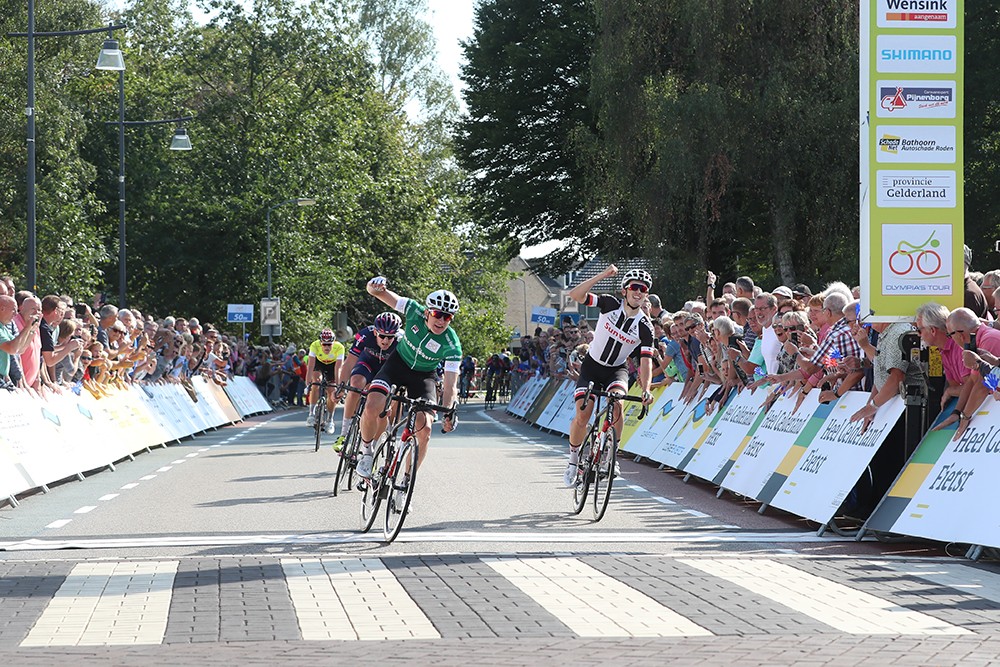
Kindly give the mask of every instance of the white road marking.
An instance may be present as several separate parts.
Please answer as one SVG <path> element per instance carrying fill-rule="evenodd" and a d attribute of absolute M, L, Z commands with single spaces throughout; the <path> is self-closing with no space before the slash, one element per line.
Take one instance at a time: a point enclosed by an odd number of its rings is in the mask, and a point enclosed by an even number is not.
<path fill-rule="evenodd" d="M 485 558 L 484 562 L 520 589 L 582 637 L 610 637 L 633 636 L 645 637 L 712 636 L 711 632 L 627 585 L 574 558 L 500 559 Z"/>
<path fill-rule="evenodd" d="M 681 511 L 695 517 L 702 518 L 712 518 L 711 516 L 702 512 L 696 510 L 690 509 L 682 509 Z"/>
<path fill-rule="evenodd" d="M 147 475 L 139 478 L 141 482 L 142 481 L 148 481 L 156 478 L 157 476 L 158 475 L 154 475 L 150 474 L 152 475 Z"/>
<path fill-rule="evenodd" d="M 655 496 L 651 499 L 662 504 L 667 505 L 676 505 L 676 502 L 661 496 Z M 645 489 L 642 490 L 645 491 Z"/>
<path fill-rule="evenodd" d="M 682 531 L 626 533 L 612 532 L 541 532 L 465 531 L 445 532 L 405 530 L 397 538 L 397 542 L 466 544 L 473 543 L 556 544 L 616 544 L 633 543 L 656 544 L 812 544 L 853 543 L 855 538 L 829 535 L 818 537 L 815 532 L 777 533 Z M 204 546 L 277 545 L 326 545 L 331 544 L 382 543 L 381 536 L 346 532 L 339 533 L 210 535 L 177 535 L 154 537 L 31 539 L 0 543 L 0 551 L 53 550 L 77 548 L 124 548 Z"/>
<path fill-rule="evenodd" d="M 74 511 L 74 514 L 85 514 L 90 512 L 97 508 L 95 506 L 84 506 Z"/>
<path fill-rule="evenodd" d="M 76 564 L 20 646 L 65 646 L 161 644 L 165 632 L 174 578 L 179 561 L 129 561 L 84 563 Z"/>
<path fill-rule="evenodd" d="M 155 471 L 159 473 L 168 471 L 172 469 L 172 466 L 165 466 L 160 468 Z"/>
<path fill-rule="evenodd" d="M 119 496 L 121 494 L 113 493 L 111 494 L 107 494 L 103 496 L 98 499 L 100 501 L 108 501 L 113 499 Z"/>
<path fill-rule="evenodd" d="M 174 461 L 173 462 L 172 460 L 171 465 L 179 465 L 184 463 L 187 461 L 184 459 L 179 459 Z"/>
<path fill-rule="evenodd" d="M 46 526 L 46 528 L 53 529 L 57 529 L 63 527 L 72 521 L 72 519 L 63 519 L 57 520 L 52 522 Z"/>
<path fill-rule="evenodd" d="M 140 485 L 137 483 L 130 483 L 124 485 L 120 487 L 120 489 L 125 490 L 129 490 L 135 488 Z"/>
<path fill-rule="evenodd" d="M 809 616 L 840 631 L 852 634 L 914 634 L 918 635 L 971 634 L 969 630 L 948 623 L 928 615 L 899 606 L 875 596 L 803 571 L 788 565 L 770 559 L 679 559 L 680 562 L 735 584 Z"/>
<path fill-rule="evenodd" d="M 379 559 L 282 559 L 281 563 L 304 640 L 350 640 L 439 639 L 439 633 L 391 572 Z"/>

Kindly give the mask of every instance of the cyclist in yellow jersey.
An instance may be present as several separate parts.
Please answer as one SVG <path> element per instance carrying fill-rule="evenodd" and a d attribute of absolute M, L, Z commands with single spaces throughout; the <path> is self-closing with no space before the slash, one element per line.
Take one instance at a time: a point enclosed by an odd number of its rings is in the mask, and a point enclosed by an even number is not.
<path fill-rule="evenodd" d="M 333 417 L 335 405 L 335 386 L 344 358 L 345 350 L 343 345 L 335 340 L 332 330 L 326 328 L 321 331 L 319 339 L 310 344 L 306 376 L 308 382 L 320 382 L 321 378 L 325 377 L 328 383 L 326 398 L 328 419 L 323 426 L 330 435 L 336 431 L 336 423 Z M 318 405 L 318 386 L 312 386 L 309 393 L 310 413 L 307 422 L 307 426 L 314 426 L 316 406 Z"/>

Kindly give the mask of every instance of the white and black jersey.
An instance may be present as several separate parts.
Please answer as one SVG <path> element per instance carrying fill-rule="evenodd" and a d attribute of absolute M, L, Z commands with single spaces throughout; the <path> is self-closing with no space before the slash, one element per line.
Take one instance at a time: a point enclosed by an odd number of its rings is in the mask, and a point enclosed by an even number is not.
<path fill-rule="evenodd" d="M 594 334 L 594 339 L 589 346 L 588 355 L 601 366 L 616 367 L 623 365 L 631 354 L 638 348 L 641 357 L 652 357 L 654 353 L 654 337 L 652 324 L 646 314 L 640 310 L 637 314 L 630 316 L 625 312 L 623 302 L 614 296 L 588 294 L 584 305 L 591 307 L 597 306 L 601 311 Z"/>

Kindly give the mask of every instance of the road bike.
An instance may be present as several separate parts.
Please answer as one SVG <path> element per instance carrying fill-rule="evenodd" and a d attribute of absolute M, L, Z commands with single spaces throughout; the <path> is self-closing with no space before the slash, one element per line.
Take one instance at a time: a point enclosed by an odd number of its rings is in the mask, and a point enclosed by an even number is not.
<path fill-rule="evenodd" d="M 501 403 L 509 403 L 511 392 L 511 371 L 505 369 L 500 376 L 499 385 L 499 398 Z"/>
<path fill-rule="evenodd" d="M 466 405 L 470 396 L 471 382 L 471 373 L 464 373 L 460 375 L 459 382 L 459 400 L 461 404 Z"/>
<path fill-rule="evenodd" d="M 491 410 L 495 407 L 497 400 L 497 377 L 494 375 L 487 374 L 485 378 L 485 393 L 484 406 L 486 410 Z"/>
<path fill-rule="evenodd" d="M 318 399 L 319 403 L 316 407 L 315 414 L 315 421 L 313 426 L 315 433 L 315 452 L 319 451 L 321 443 L 321 438 L 325 424 L 328 419 L 333 419 L 333 413 L 328 409 L 326 397 L 328 389 L 332 386 L 324 375 L 320 382 L 310 382 L 306 390 L 307 394 L 314 385 L 319 387 Z"/>
<path fill-rule="evenodd" d="M 579 459 L 576 482 L 574 486 L 574 514 L 579 514 L 585 506 L 591 485 L 594 485 L 593 508 L 595 522 L 601 520 L 606 512 L 615 475 L 615 465 L 618 448 L 618 434 L 614 426 L 615 409 L 618 403 L 623 401 L 642 402 L 640 397 L 595 390 L 591 382 L 584 397 L 584 406 L 592 397 L 605 399 L 605 405 L 600 409 L 594 411 L 593 420 L 579 452 Z M 643 406 L 638 418 L 643 419 L 647 411 L 647 406 Z"/>
<path fill-rule="evenodd" d="M 368 532 L 375 523 L 381 504 L 385 502 L 383 532 L 385 543 L 392 543 L 402 527 L 412 499 L 418 465 L 419 447 L 414 433 L 418 413 L 439 410 L 451 416 L 455 421 L 454 409 L 432 403 L 424 399 L 411 399 L 405 396 L 405 388 L 397 388 L 388 396 L 385 408 L 380 416 L 384 418 L 393 408 L 395 403 L 394 417 L 378 440 L 373 457 L 371 479 L 360 479 L 358 487 L 362 492 L 361 519 L 361 532 Z"/>
<path fill-rule="evenodd" d="M 339 391 L 348 391 L 358 393 L 360 397 L 356 411 L 344 435 L 344 443 L 339 453 L 340 457 L 333 486 L 333 495 L 336 497 L 340 488 L 346 491 L 352 489 L 358 458 L 359 458 L 361 437 L 360 432 L 361 418 L 367 398 L 367 390 L 359 389 L 343 383 L 338 386 Z"/>

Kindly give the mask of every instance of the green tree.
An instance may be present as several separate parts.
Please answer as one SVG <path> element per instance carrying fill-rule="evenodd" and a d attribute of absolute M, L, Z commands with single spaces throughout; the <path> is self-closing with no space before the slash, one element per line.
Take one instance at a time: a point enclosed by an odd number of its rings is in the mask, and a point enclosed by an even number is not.
<path fill-rule="evenodd" d="M 589 63 L 595 30 L 592 3 L 587 0 L 485 0 L 476 6 L 474 36 L 465 47 L 467 62 L 462 72 L 467 110 L 456 131 L 456 157 L 469 174 L 470 212 L 500 250 L 513 257 L 521 248 L 552 239 L 572 239 L 569 249 L 549 257 L 548 268 L 564 267 L 599 246 L 598 230 L 585 204 L 583 171 L 568 139 L 576 126 L 591 127 L 592 120 L 588 104 Z"/>

